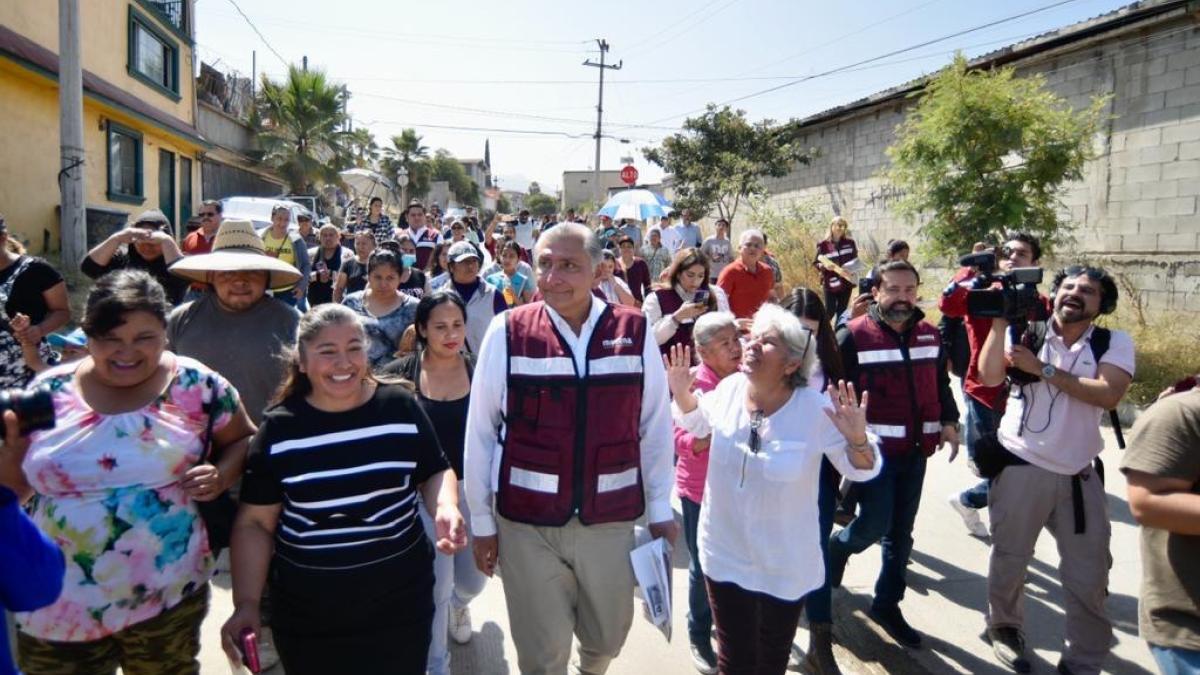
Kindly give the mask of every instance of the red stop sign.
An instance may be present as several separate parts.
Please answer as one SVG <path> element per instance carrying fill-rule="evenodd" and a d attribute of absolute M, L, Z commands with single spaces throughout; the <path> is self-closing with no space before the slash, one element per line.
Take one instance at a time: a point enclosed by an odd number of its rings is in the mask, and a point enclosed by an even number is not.
<path fill-rule="evenodd" d="M 627 165 L 620 171 L 620 177 L 623 182 L 630 186 L 634 185 L 637 181 L 639 174 L 636 168 L 631 165 Z"/>

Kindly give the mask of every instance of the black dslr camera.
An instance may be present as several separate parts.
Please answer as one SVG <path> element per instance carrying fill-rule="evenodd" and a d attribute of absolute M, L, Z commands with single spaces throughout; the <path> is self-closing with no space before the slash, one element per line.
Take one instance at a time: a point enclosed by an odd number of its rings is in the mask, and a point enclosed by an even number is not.
<path fill-rule="evenodd" d="M 962 256 L 959 260 L 960 265 L 979 269 L 973 285 L 967 295 L 967 314 L 974 317 L 991 318 L 1003 318 L 1009 320 L 1009 333 L 1012 344 L 1022 344 L 1035 352 L 1040 349 L 1036 334 L 1028 329 L 1030 321 L 1044 321 L 1049 319 L 1048 311 L 1038 294 L 1037 286 L 1043 279 L 1043 269 L 1035 267 L 1015 268 L 1006 273 L 996 273 L 996 255 L 990 251 Z M 1022 384 L 1037 381 L 1038 377 L 1010 367 L 1008 373 L 1011 380 Z M 999 282 L 1000 288 L 993 288 Z"/>
<path fill-rule="evenodd" d="M 0 413 L 12 409 L 17 416 L 20 435 L 26 436 L 33 431 L 54 429 L 55 423 L 55 412 L 50 390 L 46 387 L 39 387 L 31 391 L 25 391 L 20 389 L 0 390 Z"/>

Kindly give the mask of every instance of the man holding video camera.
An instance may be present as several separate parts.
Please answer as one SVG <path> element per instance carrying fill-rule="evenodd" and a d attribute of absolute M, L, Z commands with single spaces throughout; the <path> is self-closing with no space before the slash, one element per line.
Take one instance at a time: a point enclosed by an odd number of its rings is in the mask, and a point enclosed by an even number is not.
<path fill-rule="evenodd" d="M 1055 537 L 1061 559 L 1059 571 L 1065 593 L 1066 645 L 1058 666 L 1059 673 L 1099 673 L 1113 642 L 1112 626 L 1105 609 L 1111 531 L 1102 474 L 1093 465 L 1104 447 L 1099 428 L 1102 412 L 1115 408 L 1129 386 L 1134 372 L 1134 344 L 1127 333 L 1094 326 L 1096 317 L 1115 311 L 1119 294 L 1115 282 L 1102 268 L 1073 266 L 1059 272 L 1052 282 L 1053 314 L 1044 325 L 1030 324 L 1020 335 L 1010 329 L 1010 317 L 1020 318 L 1013 301 L 1017 288 L 987 291 L 967 301 L 969 315 L 997 313 L 979 356 L 980 381 L 986 386 L 1001 386 L 1009 380 L 1012 394 L 996 435 L 983 437 L 976 444 L 976 464 L 982 475 L 992 479 L 989 500 L 992 542 L 988 582 L 988 635 L 998 660 L 1020 673 L 1032 668 L 1024 654 L 1023 593 L 1027 570 L 1040 531 L 1045 527 Z"/>
<path fill-rule="evenodd" d="M 939 308 L 947 318 L 965 318 L 967 339 L 969 346 L 969 359 L 963 379 L 963 388 L 966 417 L 964 424 L 965 442 L 969 460 L 974 461 L 976 443 L 981 435 L 995 432 L 998 421 L 1004 412 L 1008 391 L 1005 385 L 986 387 L 980 380 L 979 355 L 992 324 L 990 316 L 967 316 L 967 297 L 970 289 L 979 287 L 980 280 L 992 287 L 1000 287 L 1001 283 L 985 278 L 988 269 L 998 268 L 1006 274 L 1015 269 L 1040 267 L 1041 248 L 1039 240 L 1031 234 L 1019 232 L 1008 235 L 998 255 L 987 252 L 967 257 L 967 262 L 982 260 L 984 265 L 964 265 L 948 286 L 939 302 Z M 981 537 L 988 537 L 988 531 L 977 511 L 987 506 L 989 481 L 984 480 L 961 493 L 955 492 L 948 497 L 949 503 L 961 517 L 971 534 Z M 1041 296 L 1043 303 L 1027 319 L 1044 322 L 1048 314 L 1049 299 Z"/>

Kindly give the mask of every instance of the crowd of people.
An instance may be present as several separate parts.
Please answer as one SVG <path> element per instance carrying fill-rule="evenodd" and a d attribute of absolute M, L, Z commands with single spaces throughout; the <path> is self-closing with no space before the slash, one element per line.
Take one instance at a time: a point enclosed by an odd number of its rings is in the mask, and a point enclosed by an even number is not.
<path fill-rule="evenodd" d="M 963 266 L 939 299 L 944 322 L 932 326 L 918 306 L 922 278 L 902 241 L 890 242 L 882 260 L 863 262 L 845 219 L 835 218 L 814 254 L 822 288 L 787 287 L 763 232 L 717 221 L 709 238 L 686 209 L 647 229 L 635 221 L 497 215 L 485 227 L 473 210 L 453 219 L 413 201 L 394 223 L 375 199 L 342 228 L 276 207 L 269 227 L 223 217 L 220 201 L 202 203 L 199 227 L 178 241 L 163 213 L 147 210 L 88 252 L 80 271 L 95 280 L 81 316 L 72 317 L 61 271 L 22 250 L 0 218 L 0 387 L 52 409 L 53 427 L 31 430 L 30 405 L 8 404 L 0 463 L 0 608 L 16 613 L 15 661 L 24 673 L 195 673 L 217 555 L 229 551 L 234 609 L 220 631 L 231 662 L 281 662 L 286 673 L 450 673 L 450 645 L 473 637 L 470 603 L 499 571 L 520 673 L 604 673 L 620 653 L 634 618 L 634 523 L 688 551 L 687 633 L 693 666 L 701 673 L 780 673 L 801 662 L 813 673 L 840 673 L 834 654 L 832 596 L 853 556 L 878 543 L 883 557 L 868 617 L 904 648 L 920 649 L 924 639 L 901 610 L 928 457 L 945 448 L 953 462 L 961 439 L 980 482 L 948 499 L 970 533 L 991 538 L 985 632 L 998 661 L 1019 673 L 1031 670 L 1024 639 L 1024 582 L 1039 533 L 1049 529 L 1062 557 L 1066 637 L 1058 672 L 1100 673 L 1114 638 L 1106 607 L 1111 527 L 1103 482 L 1101 416 L 1122 400 L 1136 369 L 1130 335 L 1095 324 L 1118 305 L 1118 286 L 1103 268 L 1071 265 L 1053 275 L 1048 293 L 1016 314 L 978 311 L 971 294 L 1008 292 L 984 264 Z M 1164 674 L 1200 669 L 1200 398 L 1190 377 L 1145 414 L 1122 461 L 1133 515 L 1143 524 L 1141 630 Z M 1039 241 L 1015 232 L 993 249 L 999 272 L 1041 265 Z M 808 614 L 808 648 L 792 644 L 802 614 Z M 961 421 L 950 373 L 960 377 L 966 417 Z M 6 640 L 0 639 L 0 673 L 12 672 Z"/>

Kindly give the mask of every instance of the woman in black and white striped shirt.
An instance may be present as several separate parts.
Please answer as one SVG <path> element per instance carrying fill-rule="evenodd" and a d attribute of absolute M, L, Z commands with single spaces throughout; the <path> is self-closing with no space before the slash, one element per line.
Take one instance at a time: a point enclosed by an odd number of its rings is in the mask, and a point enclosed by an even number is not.
<path fill-rule="evenodd" d="M 437 550 L 451 554 L 466 544 L 466 529 L 457 505 L 456 479 L 442 452 L 432 425 L 407 387 L 380 382 L 371 376 L 367 358 L 368 339 L 356 315 L 341 305 L 322 305 L 302 317 L 288 380 L 252 442 L 231 549 L 235 612 L 221 631 L 226 650 L 232 657 L 242 630 L 260 628 L 259 604 L 265 584 L 270 583 L 273 635 L 285 670 L 291 675 L 310 673 L 424 673 L 433 616 L 433 551 L 418 514 L 421 502 L 436 506 Z"/>

